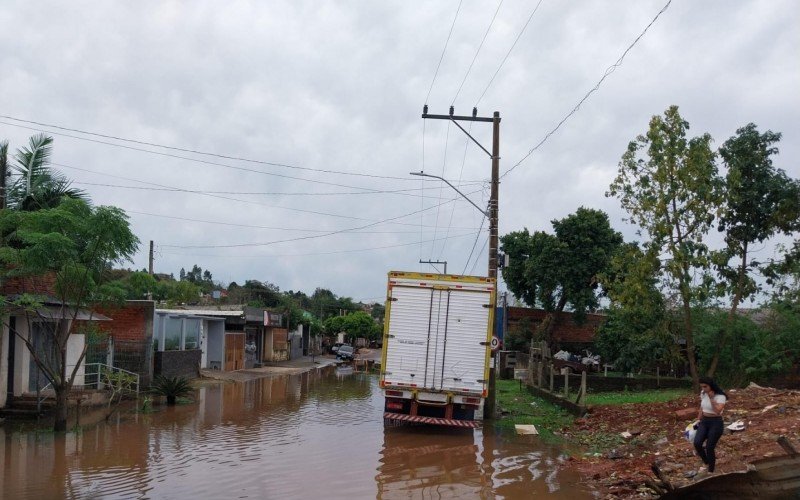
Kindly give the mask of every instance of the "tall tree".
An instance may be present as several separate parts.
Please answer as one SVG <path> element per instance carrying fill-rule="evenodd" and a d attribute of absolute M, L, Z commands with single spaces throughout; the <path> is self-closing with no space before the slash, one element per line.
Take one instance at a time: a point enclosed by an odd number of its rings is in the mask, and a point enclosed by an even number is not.
<path fill-rule="evenodd" d="M 114 207 L 91 207 L 85 201 L 65 198 L 57 208 L 26 212 L 0 210 L 0 231 L 8 235 L 5 246 L 0 247 L 0 278 L 14 277 L 33 278 L 50 274 L 55 276 L 57 299 L 57 305 L 46 308 L 43 297 L 24 294 L 14 300 L 4 299 L 2 307 L 6 314 L 23 314 L 28 327 L 26 335 L 9 327 L 11 332 L 25 344 L 38 368 L 53 387 L 56 400 L 54 431 L 66 430 L 67 398 L 86 353 L 86 345 L 72 366 L 67 365 L 67 344 L 81 309 L 103 300 L 110 292 L 101 284 L 105 272 L 113 265 L 130 259 L 138 247 L 139 241 L 130 230 L 127 217 L 121 209 Z"/>
<path fill-rule="evenodd" d="M 539 334 L 550 342 L 558 311 L 562 312 L 569 304 L 580 322 L 587 311 L 594 311 L 599 305 L 599 288 L 598 275 L 606 270 L 611 258 L 622 243 L 622 236 L 611 228 L 607 215 L 603 211 L 581 207 L 576 212 L 562 219 L 552 221 L 554 235 L 540 231 L 530 234 L 527 229 L 507 234 L 501 238 L 502 251 L 509 255 L 511 264 L 503 269 L 503 277 L 512 293 L 532 306 L 539 306 L 550 313 L 539 327 Z"/>
<path fill-rule="evenodd" d="M 617 197 L 630 216 L 630 221 L 639 226 L 650 238 L 645 244 L 646 251 L 658 256 L 667 255 L 661 266 L 668 286 L 677 292 L 681 303 L 689 366 L 695 387 L 699 385 L 694 341 L 692 333 L 692 305 L 694 301 L 704 299 L 708 283 L 697 283 L 694 275 L 697 271 L 705 279 L 710 266 L 709 251 L 704 239 L 721 207 L 721 180 L 718 176 L 715 155 L 710 146 L 712 139 L 708 133 L 690 139 L 686 137 L 690 124 L 682 118 L 676 106 L 670 106 L 662 116 L 652 116 L 647 132 L 630 143 L 619 164 L 618 174 L 606 195 Z"/>
<path fill-rule="evenodd" d="M 603 274 L 600 278 L 610 300 L 606 321 L 600 327 L 595 345 L 601 355 L 622 370 L 631 371 L 641 368 L 675 360 L 676 344 L 669 328 L 669 317 L 664 299 L 658 287 L 658 273 L 660 265 L 658 256 L 643 252 L 637 244 L 631 243 L 623 246 L 613 258 L 608 272 Z"/>
<path fill-rule="evenodd" d="M 12 170 L 7 193 L 7 205 L 13 209 L 29 211 L 57 207 L 64 198 L 74 198 L 89 201 L 86 193 L 71 186 L 72 182 L 63 175 L 49 167 L 52 150 L 53 137 L 42 134 L 38 134 L 31 137 L 27 146 L 17 149 L 11 166 Z"/>
<path fill-rule="evenodd" d="M 718 271 L 726 291 L 731 297 L 731 306 L 724 327 L 720 332 L 715 351 L 708 369 L 708 375 L 713 376 L 717 369 L 721 352 L 733 333 L 734 318 L 739 304 L 759 290 L 759 286 L 751 274 L 761 265 L 757 260 L 748 260 L 755 244 L 763 242 L 778 233 L 791 233 L 796 225 L 800 200 L 800 186 L 797 181 L 789 178 L 784 171 L 773 166 L 772 157 L 778 153 L 777 143 L 782 135 L 769 131 L 760 134 L 755 124 L 751 123 L 737 130 L 736 135 L 728 139 L 718 151 L 728 169 L 724 186 L 725 201 L 718 227 L 719 231 L 724 232 L 726 246 L 718 255 Z M 736 364 L 739 352 L 734 342 L 734 362 Z"/>

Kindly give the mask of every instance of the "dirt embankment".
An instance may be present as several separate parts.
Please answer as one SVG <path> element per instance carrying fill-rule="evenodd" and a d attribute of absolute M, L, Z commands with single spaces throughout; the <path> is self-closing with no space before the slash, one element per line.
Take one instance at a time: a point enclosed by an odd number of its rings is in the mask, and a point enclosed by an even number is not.
<path fill-rule="evenodd" d="M 571 462 L 597 489 L 603 498 L 629 498 L 656 497 L 668 481 L 672 487 L 680 487 L 707 477 L 708 473 L 699 469 L 703 465 L 694 452 L 693 446 L 682 435 L 686 426 L 696 418 L 700 398 L 687 396 L 670 402 L 594 407 L 586 418 L 576 420 L 574 424 L 563 431 L 566 437 L 581 442 L 590 442 L 598 436 L 604 436 L 612 448 L 602 452 L 575 457 Z M 757 459 L 785 454 L 776 441 L 779 436 L 785 436 L 796 445 L 800 445 L 800 391 L 752 387 L 728 391 L 729 399 L 724 415 L 726 427 L 736 421 L 743 421 L 745 429 L 739 432 L 726 431 L 716 448 L 717 462 L 715 475 L 748 470 L 748 464 Z M 655 464 L 662 475 L 660 479 L 652 469 Z M 632 435 L 621 436 L 624 431 Z"/>

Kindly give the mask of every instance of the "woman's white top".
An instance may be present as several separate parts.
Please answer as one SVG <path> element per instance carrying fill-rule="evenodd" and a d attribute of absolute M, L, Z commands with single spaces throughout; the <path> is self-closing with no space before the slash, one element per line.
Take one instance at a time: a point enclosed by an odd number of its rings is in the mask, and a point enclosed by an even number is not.
<path fill-rule="evenodd" d="M 719 416 L 721 414 L 716 412 L 712 404 L 711 400 L 705 392 L 701 392 L 701 409 L 703 413 L 711 415 Z M 715 403 L 726 403 L 726 396 L 718 394 L 713 397 Z"/>

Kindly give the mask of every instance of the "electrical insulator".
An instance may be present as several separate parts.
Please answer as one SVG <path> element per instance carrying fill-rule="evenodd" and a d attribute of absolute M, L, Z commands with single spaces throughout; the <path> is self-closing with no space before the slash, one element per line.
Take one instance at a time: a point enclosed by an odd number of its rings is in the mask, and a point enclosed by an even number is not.
<path fill-rule="evenodd" d="M 451 105 L 449 111 L 450 116 L 453 116 L 454 112 L 454 106 Z"/>
<path fill-rule="evenodd" d="M 472 113 L 472 117 L 474 118 L 477 117 L 477 107 L 473 107 Z"/>
<path fill-rule="evenodd" d="M 428 114 L 428 106 L 426 103 L 423 107 L 423 114 Z"/>

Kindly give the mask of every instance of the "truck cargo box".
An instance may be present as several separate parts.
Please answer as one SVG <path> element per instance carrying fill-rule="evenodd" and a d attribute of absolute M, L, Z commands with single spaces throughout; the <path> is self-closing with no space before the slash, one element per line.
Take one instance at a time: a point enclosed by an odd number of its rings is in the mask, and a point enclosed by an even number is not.
<path fill-rule="evenodd" d="M 486 396 L 489 376 L 490 345 L 495 299 L 495 280 L 483 277 L 399 272 L 389 272 L 380 383 L 387 398 L 385 419 L 400 421 L 462 426 L 475 420 Z"/>

